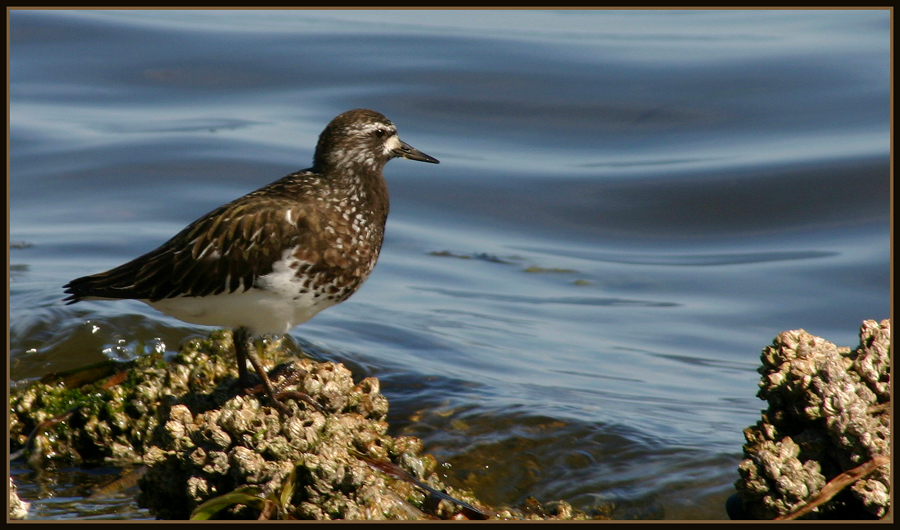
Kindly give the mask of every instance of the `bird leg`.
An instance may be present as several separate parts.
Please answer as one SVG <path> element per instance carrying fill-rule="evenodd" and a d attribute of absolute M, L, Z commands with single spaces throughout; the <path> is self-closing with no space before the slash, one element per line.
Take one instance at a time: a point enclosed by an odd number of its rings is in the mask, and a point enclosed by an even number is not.
<path fill-rule="evenodd" d="M 242 387 L 246 388 L 250 386 L 249 376 L 246 368 L 247 348 L 248 343 L 251 339 L 247 329 L 243 327 L 239 327 L 233 331 L 233 339 L 238 365 L 239 381 Z"/>
<path fill-rule="evenodd" d="M 249 360 L 263 384 L 267 394 L 276 408 L 286 416 L 290 415 L 288 408 L 278 399 L 277 394 L 256 353 L 250 351 L 256 347 L 246 327 L 240 327 L 234 330 L 233 337 L 238 363 L 239 378 L 241 385 L 245 388 L 250 387 L 249 378 L 246 366 L 246 361 Z"/>

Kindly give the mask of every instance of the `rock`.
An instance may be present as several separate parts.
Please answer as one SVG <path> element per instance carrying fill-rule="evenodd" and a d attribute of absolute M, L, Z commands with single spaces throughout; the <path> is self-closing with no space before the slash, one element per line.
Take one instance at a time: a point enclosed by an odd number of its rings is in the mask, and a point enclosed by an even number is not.
<path fill-rule="evenodd" d="M 295 397 L 283 400 L 291 413 L 283 417 L 263 395 L 246 394 L 239 388 L 230 331 L 217 331 L 207 339 L 187 341 L 169 363 L 156 351 L 138 357 L 123 373 L 83 385 L 83 374 L 68 379 L 79 383 L 79 388 L 67 388 L 64 378 L 53 378 L 14 390 L 11 399 L 11 444 L 14 448 L 29 445 L 29 432 L 44 421 L 30 448 L 30 462 L 43 467 L 106 464 L 125 466 L 142 465 L 137 503 L 161 519 L 187 519 L 199 508 L 199 516 L 232 519 L 455 519 L 473 518 L 584 519 L 588 516 L 563 502 L 545 510 L 536 500 L 526 509 L 495 510 L 478 501 L 471 492 L 457 490 L 441 482 L 434 457 L 423 453 L 422 443 L 417 438 L 388 436 L 388 404 L 375 377 L 354 382 L 351 372 L 342 365 L 295 358 L 279 341 L 266 341 L 258 355 L 273 381 Z M 421 485 L 462 502 L 457 504 L 428 491 Z M 107 374 L 111 371 L 92 369 L 92 373 Z"/>
<path fill-rule="evenodd" d="M 27 518 L 30 503 L 21 500 L 17 494 L 16 486 L 11 476 L 10 478 L 9 495 L 9 508 L 8 515 L 9 519 L 21 520 Z"/>
<path fill-rule="evenodd" d="M 880 322 L 864 321 L 860 331 L 860 345 L 854 350 L 842 348 L 802 330 L 786 331 L 777 336 L 772 345 L 763 350 L 759 396 L 770 404 L 756 425 L 745 429 L 744 459 L 739 466 L 740 479 L 735 483 L 744 508 L 734 512 L 748 514 L 759 519 L 770 519 L 789 513 L 803 505 L 833 478 L 878 456 L 890 456 L 890 391 L 890 320 Z M 889 511 L 890 466 L 883 466 L 810 514 L 806 518 L 881 518 Z"/>

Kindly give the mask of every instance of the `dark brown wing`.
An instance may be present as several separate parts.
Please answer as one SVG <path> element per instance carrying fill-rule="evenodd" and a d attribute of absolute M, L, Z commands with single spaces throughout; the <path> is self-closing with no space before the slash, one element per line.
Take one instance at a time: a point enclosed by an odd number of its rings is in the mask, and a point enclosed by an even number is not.
<path fill-rule="evenodd" d="M 315 209 L 316 199 L 304 200 L 302 182 L 287 182 L 288 177 L 221 207 L 200 218 L 157 249 L 109 271 L 73 280 L 65 286 L 66 302 L 71 304 L 87 297 L 158 300 L 182 295 L 201 296 L 249 289 L 257 278 L 272 271 L 274 263 L 281 260 L 285 250 L 299 246 L 319 247 L 319 243 L 310 239 L 318 231 L 319 215 Z M 282 195 L 272 191 L 291 191 Z"/>

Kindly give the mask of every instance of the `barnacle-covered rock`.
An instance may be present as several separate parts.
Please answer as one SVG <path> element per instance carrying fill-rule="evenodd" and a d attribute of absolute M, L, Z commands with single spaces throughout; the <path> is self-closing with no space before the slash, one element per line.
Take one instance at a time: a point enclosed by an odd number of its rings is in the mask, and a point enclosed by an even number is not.
<path fill-rule="evenodd" d="M 21 500 L 18 496 L 16 486 L 11 476 L 10 478 L 9 495 L 9 503 L 8 518 L 14 520 L 19 520 L 27 518 L 30 503 Z"/>
<path fill-rule="evenodd" d="M 744 459 L 739 466 L 740 479 L 736 483 L 743 510 L 758 519 L 771 519 L 797 509 L 835 477 L 876 457 L 890 455 L 890 416 L 887 404 L 890 400 L 890 321 L 864 321 L 860 331 L 860 345 L 854 350 L 842 348 L 802 330 L 787 331 L 777 336 L 772 345 L 763 350 L 759 396 L 770 404 L 757 425 L 745 429 Z M 888 466 L 883 466 L 811 514 L 809 518 L 883 517 L 889 509 L 890 474 Z"/>
<path fill-rule="evenodd" d="M 219 518 L 257 518 L 265 501 L 277 504 L 280 517 L 303 519 L 383 519 L 452 518 L 460 516 L 464 510 L 445 500 L 437 506 L 428 506 L 430 499 L 422 490 L 372 467 L 359 456 L 392 464 L 439 491 L 452 491 L 438 479 L 434 457 L 422 454 L 422 442 L 406 437 L 393 438 L 387 435 L 387 404 L 376 379 L 368 378 L 356 384 L 344 365 L 299 359 L 276 369 L 275 385 L 291 374 L 301 374 L 288 388 L 303 392 L 321 407 L 321 411 L 302 400 L 285 399 L 290 415 L 285 417 L 268 404 L 266 397 L 235 395 L 219 408 L 194 412 L 183 404 L 175 404 L 167 413 L 160 447 L 166 456 L 156 461 L 142 480 L 138 502 L 162 519 L 185 519 L 204 502 L 242 488 L 253 487 L 259 502 L 235 505 L 215 513 Z M 463 492 L 452 492 L 479 506 L 478 501 Z"/>
<path fill-rule="evenodd" d="M 109 464 L 126 466 L 142 462 L 142 456 L 154 442 L 152 438 L 160 425 L 160 403 L 184 401 L 198 407 L 214 407 L 228 396 L 229 384 L 220 384 L 229 378 L 236 379 L 236 369 L 233 354 L 228 356 L 231 346 L 231 333 L 226 331 L 215 331 L 209 338 L 187 340 L 178 353 L 168 362 L 155 350 L 140 356 L 128 363 L 103 362 L 74 373 L 54 374 L 27 385 L 15 385 L 11 388 L 10 405 L 10 441 L 12 450 L 23 449 L 36 426 L 43 423 L 28 447 L 30 461 L 39 467 L 50 468 L 59 466 Z M 263 353 L 270 357 L 281 348 L 280 341 L 266 341 Z M 95 373 L 103 376 L 85 384 L 84 373 Z"/>
<path fill-rule="evenodd" d="M 90 370 L 104 377 L 86 385 L 84 374 L 73 377 L 56 377 L 14 389 L 10 405 L 12 449 L 28 446 L 31 462 L 42 467 L 79 464 L 140 465 L 138 504 L 162 519 L 187 519 L 197 512 L 203 517 L 242 519 L 270 518 L 299 519 L 454 519 L 466 518 L 583 519 L 587 516 L 561 501 L 545 509 L 535 500 L 523 509 L 492 510 L 475 499 L 472 493 L 453 489 L 441 482 L 434 457 L 423 453 L 422 442 L 414 437 L 389 437 L 386 419 L 388 404 L 375 377 L 356 382 L 344 365 L 297 358 L 278 341 L 265 341 L 257 354 L 273 381 L 285 392 L 286 416 L 271 406 L 267 395 L 248 394 L 238 383 L 230 331 L 216 331 L 207 339 L 190 339 L 168 363 L 155 351 L 116 369 Z M 29 443 L 29 431 L 40 425 Z M 440 496 L 449 495 L 464 505 Z"/>

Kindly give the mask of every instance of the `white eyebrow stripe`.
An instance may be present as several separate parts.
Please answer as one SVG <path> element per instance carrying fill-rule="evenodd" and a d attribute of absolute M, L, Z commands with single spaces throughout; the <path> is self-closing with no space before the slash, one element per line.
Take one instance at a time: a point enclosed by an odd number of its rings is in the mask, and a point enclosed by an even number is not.
<path fill-rule="evenodd" d="M 379 129 L 383 129 L 391 134 L 396 134 L 396 129 L 391 125 L 383 123 L 366 123 L 360 127 L 360 131 L 368 133 L 369 132 L 373 132 Z"/>

